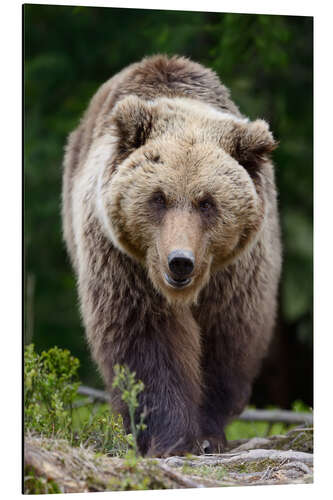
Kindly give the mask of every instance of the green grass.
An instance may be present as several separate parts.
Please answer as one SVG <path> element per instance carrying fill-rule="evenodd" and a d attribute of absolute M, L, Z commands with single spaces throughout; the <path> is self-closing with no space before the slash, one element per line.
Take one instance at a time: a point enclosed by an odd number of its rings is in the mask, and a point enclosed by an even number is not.
<path fill-rule="evenodd" d="M 268 422 L 244 422 L 235 420 L 226 427 L 226 434 L 227 440 L 248 439 L 254 437 L 265 437 L 271 435 L 284 434 L 292 427 L 281 423 L 274 423 L 273 425 Z"/>

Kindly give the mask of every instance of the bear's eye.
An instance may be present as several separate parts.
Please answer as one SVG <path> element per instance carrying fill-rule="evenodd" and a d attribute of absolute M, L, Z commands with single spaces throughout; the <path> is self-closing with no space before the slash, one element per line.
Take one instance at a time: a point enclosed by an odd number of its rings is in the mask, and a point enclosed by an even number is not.
<path fill-rule="evenodd" d="M 160 192 L 155 192 L 151 199 L 151 200 L 154 205 L 158 208 L 161 209 L 166 208 L 166 199 L 164 193 Z"/>
<path fill-rule="evenodd" d="M 199 208 L 201 212 L 206 213 L 214 209 L 214 204 L 212 200 L 208 198 L 205 198 L 199 202 Z"/>

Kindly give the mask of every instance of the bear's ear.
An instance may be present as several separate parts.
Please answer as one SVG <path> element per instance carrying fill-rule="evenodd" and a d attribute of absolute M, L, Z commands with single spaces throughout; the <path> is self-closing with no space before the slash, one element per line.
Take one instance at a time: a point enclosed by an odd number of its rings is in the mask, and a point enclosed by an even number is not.
<path fill-rule="evenodd" d="M 263 120 L 258 119 L 253 122 L 245 123 L 236 123 L 230 124 L 230 129 L 225 132 L 221 137 L 220 142 L 222 147 L 244 167 L 248 171 L 251 176 L 256 174 L 261 163 L 267 159 L 272 151 L 278 146 L 275 141 L 267 123 Z"/>
<path fill-rule="evenodd" d="M 145 144 L 150 134 L 155 113 L 154 107 L 149 103 L 133 95 L 131 95 L 120 101 L 116 106 L 113 113 L 113 122 L 115 126 L 115 133 L 118 138 L 118 144 L 119 152 L 127 154 Z"/>

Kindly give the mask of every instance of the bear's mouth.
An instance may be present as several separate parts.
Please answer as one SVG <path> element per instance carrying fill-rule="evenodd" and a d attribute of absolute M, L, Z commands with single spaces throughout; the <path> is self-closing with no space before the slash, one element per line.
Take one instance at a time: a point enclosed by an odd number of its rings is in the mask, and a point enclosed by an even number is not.
<path fill-rule="evenodd" d="M 166 281 L 171 287 L 180 289 L 185 287 L 189 285 L 191 283 L 192 279 L 192 278 L 179 279 L 175 279 L 170 276 L 166 273 L 164 273 L 164 277 Z"/>

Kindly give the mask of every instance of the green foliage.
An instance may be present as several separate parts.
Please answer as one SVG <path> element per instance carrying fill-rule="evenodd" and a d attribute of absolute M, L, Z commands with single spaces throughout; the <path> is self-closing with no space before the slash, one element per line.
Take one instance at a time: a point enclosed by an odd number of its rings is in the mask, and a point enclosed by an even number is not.
<path fill-rule="evenodd" d="M 25 348 L 24 365 L 24 422 L 25 432 L 37 433 L 46 437 L 54 437 L 66 439 L 74 446 L 90 446 L 96 451 L 118 456 L 124 456 L 133 445 L 132 435 L 126 435 L 123 425 L 122 417 L 111 413 L 108 405 L 86 405 L 84 400 L 77 395 L 79 383 L 77 374 L 79 361 L 71 355 L 69 351 L 55 347 L 46 352 L 39 354 L 34 351 L 32 343 Z"/>
<path fill-rule="evenodd" d="M 96 404 L 93 408 L 89 405 L 78 408 L 73 411 L 73 431 L 71 435 L 71 444 L 74 446 L 89 446 L 98 452 L 120 457 L 126 456 L 132 445 L 132 436 L 126 434 L 123 425 L 123 421 L 121 416 L 110 412 L 109 405 Z"/>
<path fill-rule="evenodd" d="M 38 475 L 33 467 L 29 466 L 30 467 L 25 467 L 24 474 L 24 494 L 47 494 L 62 493 L 59 487 L 56 482 L 52 480 L 45 477 L 42 477 Z"/>
<path fill-rule="evenodd" d="M 79 365 L 79 361 L 71 355 L 68 350 L 62 350 L 57 347 L 53 347 L 47 352 L 43 351 L 40 355 L 34 352 L 34 346 L 31 344 L 25 348 L 24 365 L 24 401 L 25 431 L 34 429 L 37 433 L 48 435 L 66 431 L 72 424 L 72 406 L 79 384 L 77 376 L 77 372 Z"/>
<path fill-rule="evenodd" d="M 136 381 L 135 376 L 135 372 L 131 372 L 127 366 L 121 366 L 117 364 L 114 368 L 115 376 L 113 382 L 113 387 L 120 389 L 122 400 L 126 403 L 128 407 L 133 441 L 132 442 L 133 449 L 136 455 L 138 451 L 137 439 L 140 431 L 142 431 L 147 427 L 144 423 L 144 413 L 141 414 L 139 422 L 135 424 L 135 413 L 139 405 L 138 396 L 144 389 L 144 383 L 140 380 Z"/>
<path fill-rule="evenodd" d="M 295 426 L 294 424 L 286 424 L 279 422 L 272 423 L 263 421 L 264 422 L 253 422 L 234 420 L 226 428 L 226 436 L 228 440 L 247 439 L 254 437 L 264 437 L 285 434 Z M 295 400 L 292 405 L 292 411 L 302 413 L 311 413 L 312 409 L 301 400 Z M 266 409 L 276 409 L 278 408 L 270 406 Z M 252 409 L 255 408 L 251 406 Z"/>
<path fill-rule="evenodd" d="M 302 412 L 306 413 L 310 413 L 312 412 L 312 408 L 307 405 L 302 401 L 301 400 L 297 400 L 293 402 L 292 409 L 294 412 L 298 412 L 302 413 Z"/>
<path fill-rule="evenodd" d="M 254 437 L 265 437 L 271 435 L 281 434 L 285 434 L 289 430 L 290 426 L 286 426 L 285 424 L 279 423 L 270 424 L 269 422 L 249 422 L 239 421 L 235 420 L 226 427 L 226 437 L 228 440 L 247 439 Z"/>
<path fill-rule="evenodd" d="M 280 145 L 274 154 L 279 195 L 284 253 L 283 276 L 281 286 L 280 321 L 282 332 L 297 347 L 298 359 L 304 352 L 311 363 L 313 300 L 312 260 L 313 252 L 312 234 L 313 186 L 312 155 L 313 129 L 313 99 L 312 95 L 313 69 L 313 19 L 308 17 L 235 14 L 37 5 L 24 5 L 25 77 L 25 132 L 24 143 L 25 165 L 25 263 L 27 275 L 34 278 L 35 288 L 29 292 L 25 286 L 25 324 L 30 336 L 25 343 L 34 342 L 40 351 L 56 344 L 70 349 L 81 361 L 80 378 L 93 387 L 101 383 L 92 364 L 82 336 L 74 279 L 64 247 L 61 234 L 60 201 L 63 150 L 67 135 L 76 125 L 89 100 L 100 84 L 127 65 L 148 55 L 161 52 L 182 54 L 215 69 L 223 82 L 232 89 L 232 97 L 243 112 L 252 119 L 259 117 L 267 119 Z M 308 385 L 307 399 L 311 400 L 312 366 L 295 365 L 295 372 L 289 375 L 292 380 L 299 378 L 299 388 Z M 290 402 L 301 395 L 297 393 L 290 396 Z M 304 371 L 309 372 L 308 379 L 304 378 Z"/>

